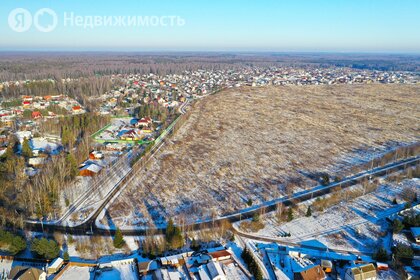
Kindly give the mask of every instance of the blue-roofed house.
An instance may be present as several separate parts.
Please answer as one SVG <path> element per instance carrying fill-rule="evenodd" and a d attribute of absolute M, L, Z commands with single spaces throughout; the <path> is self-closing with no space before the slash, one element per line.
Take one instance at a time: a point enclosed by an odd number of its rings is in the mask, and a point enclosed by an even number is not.
<path fill-rule="evenodd" d="M 412 227 L 411 230 L 411 232 L 417 244 L 420 244 L 420 227 Z"/>

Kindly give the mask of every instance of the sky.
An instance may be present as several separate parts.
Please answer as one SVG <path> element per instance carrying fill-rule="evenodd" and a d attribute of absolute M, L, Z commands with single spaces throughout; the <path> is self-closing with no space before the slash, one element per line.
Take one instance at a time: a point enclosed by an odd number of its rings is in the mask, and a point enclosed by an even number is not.
<path fill-rule="evenodd" d="M 0 9 L 0 50 L 4 50 L 123 51 L 246 51 L 295 52 L 375 52 L 420 53 L 420 0 L 256 0 L 126 0 L 122 1 L 52 0 L 1 0 Z M 128 17 L 154 18 L 159 20 L 159 24 L 128 24 Z M 33 24 L 24 13 L 25 28 L 16 33 L 15 29 L 23 26 L 22 12 L 13 13 L 16 8 L 22 8 L 28 11 Z M 91 25 L 93 17 L 113 19 L 111 23 L 106 26 L 98 24 Z M 54 25 L 54 17 L 47 13 L 39 13 L 35 24 L 35 16 L 38 10 L 49 7 L 56 15 L 58 23 Z M 186 24 L 175 24 L 170 27 L 170 16 L 181 18 Z M 54 26 L 49 32 L 41 32 L 38 27 Z M 125 27 L 118 19 L 125 18 Z"/>

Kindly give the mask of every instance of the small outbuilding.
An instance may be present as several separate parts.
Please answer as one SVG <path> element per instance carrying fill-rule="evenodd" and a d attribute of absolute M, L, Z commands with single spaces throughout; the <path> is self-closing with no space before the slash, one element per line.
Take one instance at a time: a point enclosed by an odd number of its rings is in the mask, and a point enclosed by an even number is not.
<path fill-rule="evenodd" d="M 420 244 L 420 227 L 413 227 L 411 228 L 411 232 L 413 236 L 413 239 L 414 237 L 416 243 L 419 244 Z"/>
<path fill-rule="evenodd" d="M 47 270 L 48 274 L 53 274 L 60 270 L 63 265 L 64 261 L 62 258 L 58 257 L 49 265 Z"/>

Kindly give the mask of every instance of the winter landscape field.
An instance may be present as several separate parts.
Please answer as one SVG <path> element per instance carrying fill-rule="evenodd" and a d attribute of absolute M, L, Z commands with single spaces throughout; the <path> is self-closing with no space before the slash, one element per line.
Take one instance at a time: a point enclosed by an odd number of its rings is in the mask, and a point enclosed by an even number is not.
<path fill-rule="evenodd" d="M 150 163 L 147 169 L 137 175 L 110 206 L 102 224 L 114 224 L 120 227 L 163 225 L 167 217 L 190 221 L 234 212 L 243 208 L 318 185 L 316 174 L 327 173 L 332 177 L 349 175 L 354 172 L 354 166 L 370 163 L 371 159 L 382 155 L 398 147 L 414 143 L 419 140 L 420 94 L 418 85 L 376 85 L 352 85 L 263 87 L 259 88 L 247 87 L 229 89 L 198 101 L 191 109 L 191 114 L 187 122 L 166 144 Z"/>

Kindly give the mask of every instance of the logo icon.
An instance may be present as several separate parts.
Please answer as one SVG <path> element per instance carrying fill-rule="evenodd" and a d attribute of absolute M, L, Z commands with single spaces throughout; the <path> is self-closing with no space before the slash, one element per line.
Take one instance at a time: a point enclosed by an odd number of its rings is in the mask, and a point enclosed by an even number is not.
<path fill-rule="evenodd" d="M 9 25 L 10 28 L 16 32 L 25 32 L 30 29 L 30 28 L 32 24 L 32 17 L 31 13 L 27 10 L 22 8 L 16 8 L 9 13 L 8 21 Z"/>
<path fill-rule="evenodd" d="M 35 13 L 34 18 L 34 24 L 37 29 L 41 32 L 49 32 L 53 31 L 56 27 L 58 22 L 58 18 L 56 13 L 52 9 L 46 8 L 42 8 Z M 46 16 L 50 20 L 48 25 L 41 24 L 41 18 L 45 18 Z"/>
<path fill-rule="evenodd" d="M 29 11 L 25 9 L 21 8 L 16 8 L 9 13 L 8 22 L 11 29 L 16 32 L 24 32 L 28 31 L 31 27 L 33 22 L 36 29 L 41 32 L 49 32 L 53 31 L 56 27 L 58 23 L 58 17 L 55 11 L 51 9 L 47 8 L 43 8 L 39 10 L 35 13 L 33 17 Z"/>

